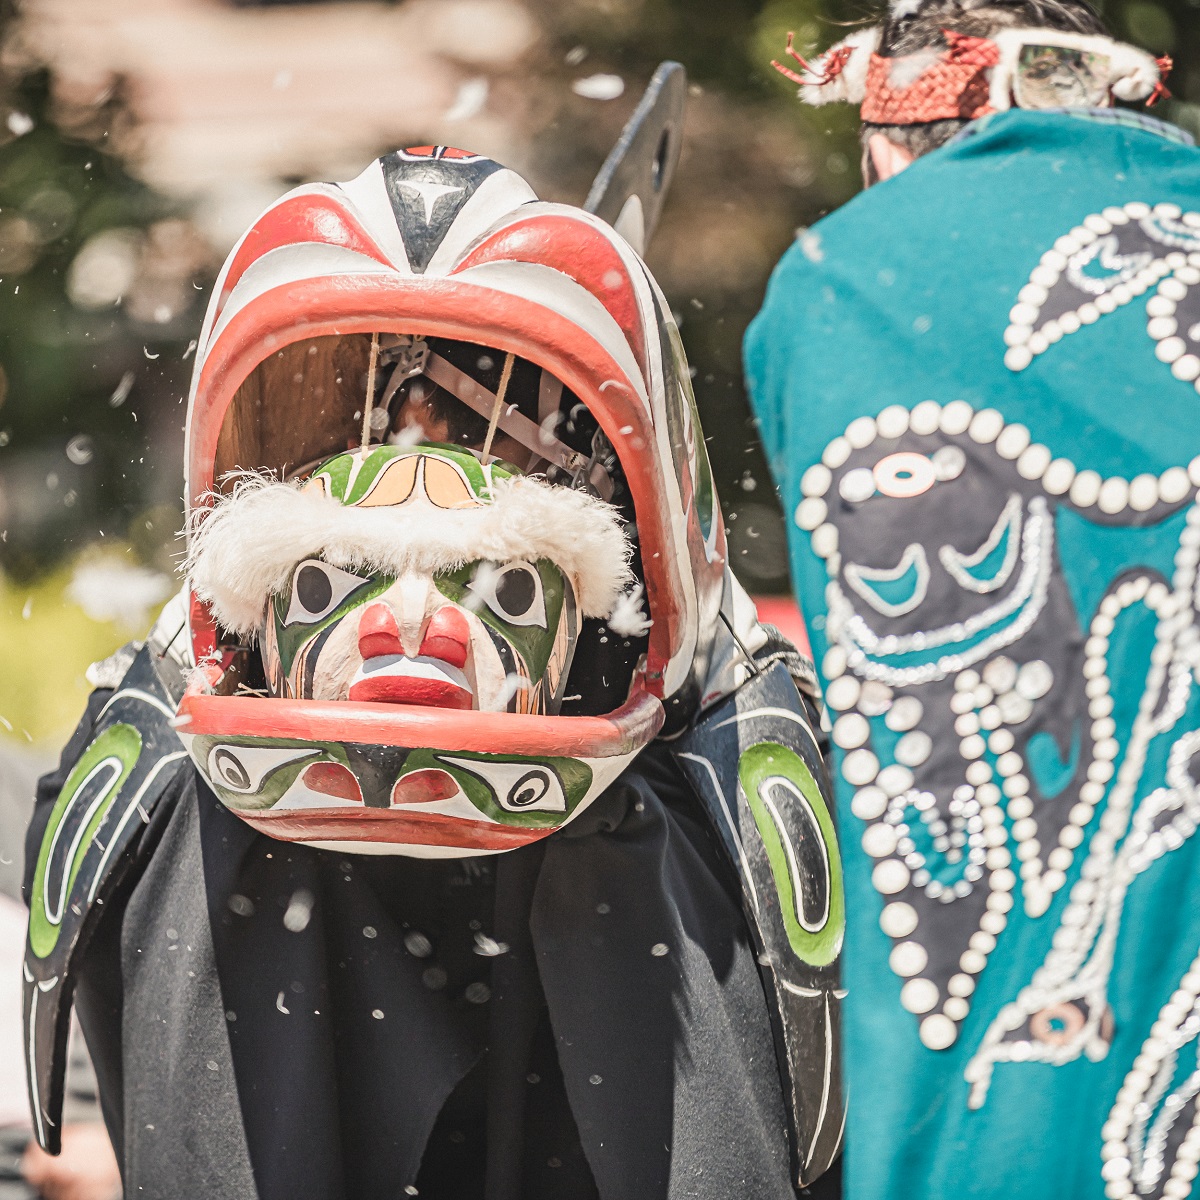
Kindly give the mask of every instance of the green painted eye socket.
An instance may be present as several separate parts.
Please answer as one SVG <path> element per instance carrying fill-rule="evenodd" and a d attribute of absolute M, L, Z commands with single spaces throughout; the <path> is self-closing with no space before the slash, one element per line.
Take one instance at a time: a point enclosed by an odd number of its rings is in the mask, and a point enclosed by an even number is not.
<path fill-rule="evenodd" d="M 315 637 L 354 609 L 386 591 L 394 581 L 389 577 L 361 577 L 315 559 L 302 561 L 293 572 L 288 589 L 276 595 L 272 604 L 276 643 L 281 673 L 288 676 L 301 649 Z"/>
<path fill-rule="evenodd" d="M 293 573 L 289 606 L 284 621 L 285 625 L 314 623 L 329 615 L 353 591 L 370 580 L 315 559 L 301 563 Z"/>
<path fill-rule="evenodd" d="M 560 569 L 548 560 L 542 559 L 534 563 L 518 561 L 500 564 L 482 560 L 466 564 L 457 570 L 437 574 L 435 584 L 445 597 L 476 614 L 482 622 L 508 642 L 521 657 L 532 679 L 540 679 L 549 661 L 565 606 L 569 603 L 570 585 Z"/>
<path fill-rule="evenodd" d="M 546 597 L 541 576 L 536 566 L 527 562 L 517 561 L 498 567 L 486 563 L 481 564 L 467 585 L 470 592 L 484 602 L 500 620 L 517 627 L 536 626 L 547 629 Z"/>

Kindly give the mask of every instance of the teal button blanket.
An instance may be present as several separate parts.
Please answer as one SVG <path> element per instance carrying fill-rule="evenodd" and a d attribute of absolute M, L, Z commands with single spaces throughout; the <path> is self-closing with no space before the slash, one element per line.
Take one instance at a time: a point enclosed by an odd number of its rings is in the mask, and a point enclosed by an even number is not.
<path fill-rule="evenodd" d="M 823 674 L 834 751 L 847 897 L 847 1193 L 851 1200 L 1188 1196 L 1200 1157 L 1200 835 L 1200 393 L 1200 153 L 1175 131 L 1129 115 L 1011 112 L 992 117 L 802 233 L 779 265 L 745 344 L 749 385 L 789 522 L 794 582 Z"/>

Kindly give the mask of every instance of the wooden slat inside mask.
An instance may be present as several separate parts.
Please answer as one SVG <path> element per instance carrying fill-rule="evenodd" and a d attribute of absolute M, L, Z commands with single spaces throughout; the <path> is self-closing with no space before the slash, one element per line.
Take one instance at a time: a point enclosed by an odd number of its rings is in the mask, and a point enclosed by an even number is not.
<path fill-rule="evenodd" d="M 213 476 L 218 490 L 228 491 L 232 481 L 224 481 L 229 472 L 266 469 L 285 477 L 300 468 L 359 444 L 371 341 L 370 334 L 319 337 L 294 343 L 266 358 L 240 386 L 227 413 L 218 440 Z"/>

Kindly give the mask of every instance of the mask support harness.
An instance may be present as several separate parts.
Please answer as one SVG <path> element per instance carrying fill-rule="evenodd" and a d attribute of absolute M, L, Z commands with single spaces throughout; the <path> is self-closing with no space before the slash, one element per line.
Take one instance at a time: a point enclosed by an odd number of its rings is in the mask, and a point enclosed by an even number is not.
<path fill-rule="evenodd" d="M 490 452 L 502 411 L 514 364 L 514 354 L 510 351 L 506 356 L 482 452 L 482 458 L 485 465 L 489 463 L 491 456 Z"/>
<path fill-rule="evenodd" d="M 379 345 L 379 335 L 377 331 L 372 337 L 366 391 L 363 414 L 361 448 L 360 453 L 365 456 L 369 448 L 372 416 Z"/>

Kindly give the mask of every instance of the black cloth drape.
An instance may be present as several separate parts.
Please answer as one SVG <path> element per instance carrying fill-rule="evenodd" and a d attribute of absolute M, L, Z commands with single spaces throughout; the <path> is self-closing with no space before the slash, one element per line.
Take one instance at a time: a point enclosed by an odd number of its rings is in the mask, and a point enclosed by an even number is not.
<path fill-rule="evenodd" d="M 157 1200 L 193 1195 L 232 1200 L 384 1200 L 415 1194 L 431 1200 L 661 1200 L 792 1197 L 781 1092 L 765 1000 L 734 887 L 666 750 L 653 746 L 574 823 L 541 843 L 499 856 L 456 861 L 354 856 L 267 840 L 224 808 L 190 767 L 160 804 L 139 848 L 140 870 L 127 895 L 113 902 L 81 967 L 78 1004 L 130 1198 Z M 29 839 L 35 848 L 65 770 L 44 779 Z"/>

